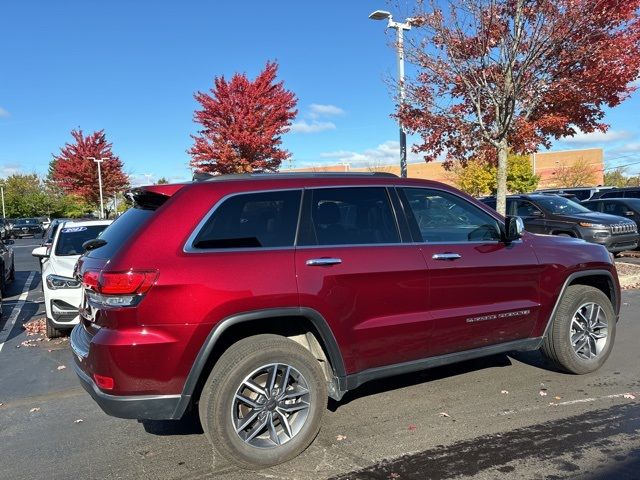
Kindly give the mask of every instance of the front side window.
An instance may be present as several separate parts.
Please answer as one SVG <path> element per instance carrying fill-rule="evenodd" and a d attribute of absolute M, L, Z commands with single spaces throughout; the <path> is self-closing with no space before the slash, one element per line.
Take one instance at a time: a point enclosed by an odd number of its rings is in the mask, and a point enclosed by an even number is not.
<path fill-rule="evenodd" d="M 452 194 L 443 191 L 421 188 L 405 188 L 400 191 L 405 210 L 415 237 L 420 241 L 429 243 L 434 242 L 459 242 L 498 241 L 501 237 L 498 221 L 476 206 L 465 200 Z"/>
<path fill-rule="evenodd" d="M 382 187 L 349 187 L 343 188 L 311 189 L 304 194 L 309 195 L 310 201 L 305 201 L 305 220 L 301 227 L 299 245 L 305 246 L 318 245 L 361 245 L 399 243 L 400 239 L 395 219 L 386 189 Z"/>
<path fill-rule="evenodd" d="M 294 243 L 301 195 L 301 190 L 238 194 L 226 199 L 214 212 L 208 220 L 193 242 L 193 247 L 197 249 L 212 249 L 292 247 Z"/>
<path fill-rule="evenodd" d="M 522 217 L 538 217 L 542 216 L 542 212 L 535 206 L 531 203 L 525 200 L 515 200 L 515 215 Z"/>

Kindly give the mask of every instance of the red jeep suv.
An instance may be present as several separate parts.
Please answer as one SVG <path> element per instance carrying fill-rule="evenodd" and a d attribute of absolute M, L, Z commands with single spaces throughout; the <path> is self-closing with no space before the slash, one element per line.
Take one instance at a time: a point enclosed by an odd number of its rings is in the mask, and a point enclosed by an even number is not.
<path fill-rule="evenodd" d="M 282 174 L 218 176 L 202 182 L 142 187 L 131 192 L 132 207 L 95 240 L 89 241 L 76 269 L 84 287 L 80 323 L 72 332 L 71 343 L 80 382 L 105 412 L 113 416 L 140 419 L 177 419 L 197 407 L 204 431 L 219 455 L 246 468 L 260 468 L 289 460 L 303 451 L 318 433 L 328 397 L 339 400 L 345 392 L 374 379 L 508 351 L 540 349 L 564 371 L 580 374 L 594 371 L 604 363 L 612 349 L 620 303 L 620 289 L 612 258 L 605 248 L 576 239 L 528 234 L 517 217 L 502 218 L 493 210 L 453 188 L 435 182 L 366 174 Z"/>

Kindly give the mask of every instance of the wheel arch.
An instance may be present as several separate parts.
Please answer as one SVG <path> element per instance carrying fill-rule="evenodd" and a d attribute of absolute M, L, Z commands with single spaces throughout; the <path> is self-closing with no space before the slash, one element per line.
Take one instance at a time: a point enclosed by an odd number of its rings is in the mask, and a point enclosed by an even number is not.
<path fill-rule="evenodd" d="M 319 353 L 315 347 L 318 347 L 329 364 L 331 379 L 328 378 L 330 385 L 330 397 L 341 397 L 341 390 L 338 386 L 338 380 L 347 376 L 341 352 L 332 331 L 324 317 L 313 309 L 292 307 L 293 308 L 279 308 L 245 312 L 225 318 L 214 326 L 201 348 L 192 366 L 184 386 L 180 401 L 174 413 L 174 418 L 180 418 L 192 402 L 198 399 L 208 375 L 218 359 L 228 347 L 240 339 L 263 333 L 280 334 L 302 344 L 313 353 Z M 301 340 L 303 334 L 311 334 L 311 338 L 307 335 L 307 341 Z"/>
<path fill-rule="evenodd" d="M 619 289 L 615 287 L 617 285 L 611 272 L 607 270 L 588 270 L 575 272 L 568 276 L 563 285 L 557 297 L 552 311 L 547 321 L 542 338 L 546 337 L 551 324 L 566 290 L 569 286 L 576 285 L 584 285 L 591 286 L 600 290 L 609 298 L 613 307 L 615 314 L 618 315 L 620 306 Z"/>

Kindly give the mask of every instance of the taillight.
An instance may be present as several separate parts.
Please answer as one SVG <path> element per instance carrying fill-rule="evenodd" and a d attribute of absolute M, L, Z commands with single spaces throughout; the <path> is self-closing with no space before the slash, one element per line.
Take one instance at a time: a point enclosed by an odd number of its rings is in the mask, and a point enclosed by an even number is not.
<path fill-rule="evenodd" d="M 125 307 L 137 305 L 157 280 L 158 274 L 158 270 L 133 270 L 121 272 L 107 272 L 88 270 L 83 273 L 83 284 L 87 290 L 86 294 L 89 300 L 94 306 L 110 308 Z"/>
<path fill-rule="evenodd" d="M 158 271 L 129 271 L 127 272 L 104 272 L 100 275 L 98 287 L 100 293 L 108 295 L 119 295 L 142 294 L 146 293 L 151 287 L 157 278 Z"/>

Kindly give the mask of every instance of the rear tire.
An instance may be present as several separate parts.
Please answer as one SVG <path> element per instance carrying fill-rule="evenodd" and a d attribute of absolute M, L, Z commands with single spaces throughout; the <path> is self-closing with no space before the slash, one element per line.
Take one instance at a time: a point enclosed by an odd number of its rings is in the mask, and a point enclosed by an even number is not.
<path fill-rule="evenodd" d="M 273 466 L 294 458 L 307 448 L 319 432 L 321 421 L 327 403 L 327 387 L 324 373 L 318 362 L 309 351 L 296 342 L 281 336 L 268 334 L 249 337 L 234 344 L 219 359 L 208 378 L 200 398 L 199 411 L 202 427 L 215 450 L 225 459 L 243 468 L 258 469 Z M 240 400 L 239 396 L 251 402 L 252 406 Z"/>
<path fill-rule="evenodd" d="M 46 318 L 45 322 L 46 324 L 46 337 L 52 339 L 61 337 L 65 334 L 63 330 L 58 328 L 53 325 L 49 318 Z"/>
<path fill-rule="evenodd" d="M 612 350 L 616 331 L 616 318 L 614 310 L 608 297 L 600 290 L 591 286 L 579 285 L 573 285 L 568 287 L 560 302 L 546 334 L 542 347 L 543 354 L 557 365 L 561 370 L 571 373 L 580 374 L 590 373 L 598 369 L 604 364 Z"/>

